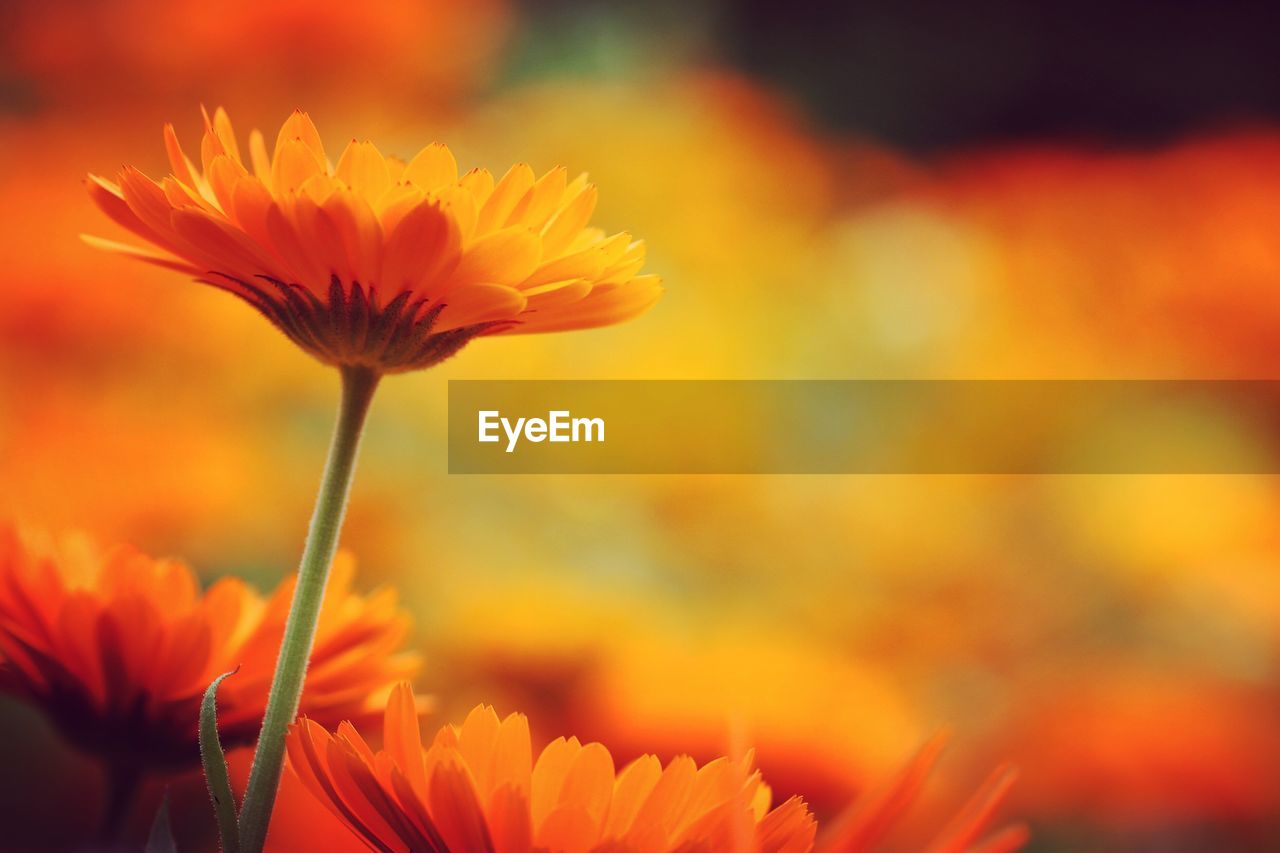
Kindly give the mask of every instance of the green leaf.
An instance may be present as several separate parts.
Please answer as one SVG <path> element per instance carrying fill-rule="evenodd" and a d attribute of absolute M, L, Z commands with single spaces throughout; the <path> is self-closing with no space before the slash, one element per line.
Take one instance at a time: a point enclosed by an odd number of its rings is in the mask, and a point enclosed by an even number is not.
<path fill-rule="evenodd" d="M 145 846 L 145 853 L 177 853 L 177 847 L 173 835 L 169 811 L 169 794 L 166 788 L 158 810 L 153 821 L 148 840 Z"/>
<path fill-rule="evenodd" d="M 219 738 L 216 715 L 216 692 L 221 682 L 239 671 L 239 667 L 215 678 L 205 692 L 201 706 L 199 726 L 199 741 L 201 757 L 208 789 L 216 815 L 223 853 L 238 853 L 239 843 L 239 832 L 235 799 L 230 783 L 226 760 Z"/>

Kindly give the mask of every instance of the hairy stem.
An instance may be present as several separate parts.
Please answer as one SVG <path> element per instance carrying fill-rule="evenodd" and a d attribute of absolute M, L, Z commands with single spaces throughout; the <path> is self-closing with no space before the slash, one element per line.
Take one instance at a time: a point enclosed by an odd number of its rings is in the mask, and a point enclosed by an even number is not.
<path fill-rule="evenodd" d="M 283 766 L 287 730 L 297 713 L 320 610 L 345 511 L 363 426 L 380 375 L 366 368 L 346 367 L 342 369 L 342 392 L 340 409 L 301 562 L 299 572 L 240 817 L 240 848 L 243 853 L 259 853 L 263 848 Z"/>

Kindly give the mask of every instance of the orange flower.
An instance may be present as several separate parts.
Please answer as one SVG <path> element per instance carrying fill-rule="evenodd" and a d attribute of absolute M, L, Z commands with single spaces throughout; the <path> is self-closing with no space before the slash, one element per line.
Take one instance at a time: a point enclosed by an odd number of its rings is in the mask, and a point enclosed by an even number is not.
<path fill-rule="evenodd" d="M 528 851 L 535 848 L 562 851 L 664 851 L 673 849 L 803 851 L 811 847 L 816 825 L 802 801 L 793 798 L 770 811 L 770 790 L 750 768 L 751 759 L 714 761 L 700 768 L 688 757 L 677 758 L 664 768 L 655 757 L 645 756 L 617 773 L 608 750 L 598 743 L 582 744 L 575 738 L 553 740 L 534 761 L 526 717 L 515 713 L 500 720 L 490 707 L 476 707 L 461 727 L 443 726 L 428 749 L 422 747 L 413 697 L 407 684 L 396 687 L 385 712 L 384 749 L 375 754 L 350 723 L 339 726 L 335 735 L 308 718 L 294 726 L 287 741 L 291 766 L 312 794 L 373 849 L 427 851 Z"/>
<path fill-rule="evenodd" d="M 444 726 L 424 750 L 411 690 L 404 684 L 395 687 L 385 712 L 383 749 L 375 753 L 350 723 L 342 723 L 334 734 L 307 718 L 292 727 L 287 743 L 292 778 L 371 849 L 396 851 L 608 851 L 614 853 L 681 850 L 806 851 L 814 848 L 817 825 L 803 801 L 793 797 L 770 811 L 771 791 L 752 767 L 752 755 L 740 760 L 721 758 L 699 768 L 690 757 L 679 757 L 663 767 L 654 756 L 643 756 L 616 773 L 611 755 L 603 745 L 558 737 L 534 761 L 526 717 L 514 713 L 501 720 L 489 706 L 476 707 L 460 727 Z M 887 788 L 856 803 L 821 836 L 818 849 L 835 853 L 853 853 L 874 847 L 917 796 L 945 741 L 934 738 Z M 1026 829 L 1014 825 L 978 842 L 1014 777 L 1010 769 L 1000 768 L 929 847 L 935 853 L 981 850 L 985 853 L 1010 853 L 1026 843 Z M 271 841 L 276 850 L 317 846 L 321 833 L 332 832 L 332 821 L 292 817 L 289 827 Z M 306 808 L 291 796 L 291 808 Z"/>
<path fill-rule="evenodd" d="M 945 733 L 936 736 L 924 745 L 913 759 L 882 790 L 857 799 L 824 829 L 818 846 L 825 853 L 854 853 L 875 849 L 918 797 L 948 739 Z M 1013 853 L 1024 846 L 1030 835 L 1023 824 L 1013 824 L 984 837 L 990 822 L 1016 778 L 1016 771 L 1006 765 L 996 769 L 979 789 L 928 845 L 928 853 Z"/>
<path fill-rule="evenodd" d="M 78 111 L 121 108 L 121 93 L 130 93 L 123 107 L 135 113 L 182 92 L 216 90 L 243 102 L 261 103 L 284 92 L 306 93 L 332 101 L 368 103 L 367 92 L 376 86 L 380 105 L 412 105 L 415 113 L 455 103 L 487 78 L 510 17 L 507 0 L 365 0 L 359 3 L 318 3 L 313 0 L 221 0 L 214 9 L 199 0 L 94 0 L 14 0 L 5 4 L 6 72 L 23 82 L 44 107 L 69 105 Z M 252 57 L 249 61 L 227 62 L 229 56 Z"/>
<path fill-rule="evenodd" d="M 283 125 L 270 158 L 260 132 L 249 136 L 249 169 L 245 166 L 227 114 L 219 109 L 211 120 L 206 113 L 200 171 L 184 155 L 171 125 L 164 132 L 173 174 L 158 183 L 129 167 L 120 174 L 118 184 L 90 176 L 89 194 L 108 216 L 161 251 L 155 252 L 89 237 L 91 243 L 194 275 L 249 302 L 297 344 L 324 363 L 390 373 L 426 367 L 448 357 L 478 335 L 575 329 L 613 324 L 642 313 L 662 292 L 656 276 L 640 275 L 645 247 L 625 232 L 610 236 L 588 224 L 596 203 L 596 188 L 582 176 L 570 181 L 562 167 L 537 178 L 527 164 L 514 165 L 500 180 L 481 168 L 459 176 L 453 154 L 443 144 L 428 145 L 407 163 L 383 156 L 370 142 L 351 141 L 333 168 L 329 165 L 317 130 L 305 113 L 295 112 Z"/>
<path fill-rule="evenodd" d="M 36 544 L 9 528 L 0 528 L 0 689 L 23 696 L 44 709 L 67 738 L 88 751 L 138 766 L 180 768 L 198 762 L 196 732 L 201 696 L 214 676 L 241 667 L 219 690 L 219 729 L 227 747 L 251 744 L 257 736 L 294 583 L 285 581 L 267 601 L 237 578 L 223 578 L 201 594 L 194 573 L 181 562 L 151 558 L 126 546 L 104 547 L 80 537 Z M 362 598 L 349 590 L 354 563 L 340 559 L 326 597 L 302 708 L 306 713 L 328 721 L 365 717 L 381 705 L 391 684 L 417 670 L 417 657 L 399 652 L 409 624 L 389 589 Z"/>

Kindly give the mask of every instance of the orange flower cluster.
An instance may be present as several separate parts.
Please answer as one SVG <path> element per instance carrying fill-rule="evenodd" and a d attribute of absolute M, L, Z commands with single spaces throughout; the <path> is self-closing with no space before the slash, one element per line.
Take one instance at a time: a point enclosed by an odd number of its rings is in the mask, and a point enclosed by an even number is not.
<path fill-rule="evenodd" d="M 354 563 L 345 555 L 336 564 L 319 627 L 299 721 L 289 736 L 290 765 L 309 796 L 306 808 L 327 808 L 361 841 L 378 850 L 611 851 L 733 850 L 792 852 L 813 849 L 818 827 L 804 802 L 794 797 L 775 807 L 751 755 L 697 766 L 688 756 L 663 764 L 647 755 L 618 770 L 604 745 L 559 737 L 534 757 L 527 718 L 517 713 L 500 720 L 491 707 L 476 707 L 461 726 L 444 726 L 424 748 L 413 689 L 400 680 L 417 670 L 417 656 L 399 651 L 408 627 L 390 589 L 363 598 L 350 592 Z M 227 747 L 250 745 L 257 733 L 293 585 L 287 580 L 266 600 L 237 578 L 223 578 L 202 594 L 187 565 L 69 535 L 55 540 L 0 527 L 0 687 L 40 706 L 70 741 L 95 756 L 155 769 L 179 769 L 195 764 L 198 706 L 206 685 L 220 673 L 238 669 L 219 692 L 219 734 Z M 936 739 L 883 792 L 858 801 L 818 839 L 819 850 L 872 850 L 915 799 L 942 747 Z M 976 845 L 1012 778 L 1002 769 L 933 843 L 935 851 L 1014 851 L 1025 842 L 1025 829 L 1014 825 Z M 384 715 L 383 749 L 375 753 L 350 721 L 368 721 Z"/>
<path fill-rule="evenodd" d="M 244 157 L 225 111 L 206 116 L 198 167 L 184 152 L 171 125 L 163 133 L 171 173 L 158 182 L 129 167 L 114 182 L 91 176 L 87 190 L 100 209 L 150 249 L 89 237 L 91 244 L 187 274 L 245 300 L 304 351 L 343 372 L 346 393 L 333 458 L 348 485 L 362 419 L 378 375 L 429 367 L 482 335 L 579 329 L 616 323 L 642 313 L 662 295 L 658 278 L 643 274 L 644 243 L 590 226 L 597 190 L 559 167 L 539 177 L 523 163 L 498 177 L 480 168 L 461 174 L 449 148 L 431 144 L 407 161 L 386 157 L 369 142 L 352 141 L 333 165 L 310 118 L 297 111 L 283 125 L 271 150 L 260 132 L 250 135 Z M 499 851 L 864 851 L 879 845 L 917 795 L 941 747 L 934 741 L 881 794 L 862 798 L 820 834 L 807 804 L 796 796 L 776 806 L 750 754 L 709 762 L 644 756 L 619 770 L 606 746 L 559 737 L 535 755 L 527 719 L 480 706 L 459 726 L 446 726 L 424 744 L 409 676 L 417 660 L 397 653 L 407 626 L 388 592 L 364 598 L 349 593 L 350 566 L 340 564 L 327 588 L 297 723 L 288 738 L 290 781 L 308 792 L 307 807 L 337 818 L 354 839 L 378 850 Z M 194 760 L 197 708 L 205 687 L 221 672 L 243 667 L 220 688 L 218 729 L 226 746 L 251 744 L 264 711 L 277 649 L 294 652 L 301 673 L 308 656 L 303 641 L 281 642 L 293 586 L 264 601 L 236 579 L 222 580 L 201 595 L 187 567 L 129 551 L 73 543 L 50 549 L 32 548 L 10 532 L 0 548 L 0 652 L 8 685 L 45 708 L 74 741 L 101 754 L 131 752 L 150 766 L 182 766 Z M 295 695 L 276 694 L 262 738 L 241 816 L 240 843 L 259 850 L 273 809 L 285 720 L 293 718 Z M 1013 776 L 1002 769 L 934 840 L 935 851 L 1011 851 L 1023 845 L 1026 830 L 1016 826 L 981 839 Z M 317 572 L 304 572 L 301 599 L 318 604 L 334 536 Z M 376 752 L 357 729 L 375 711 L 384 715 L 383 747 Z M 330 826 L 318 819 L 305 849 L 331 847 Z M 338 530 L 346 485 L 337 501 L 320 500 Z"/>
<path fill-rule="evenodd" d="M 390 851 L 488 851 L 520 853 L 536 850 L 609 853 L 717 850 L 801 853 L 814 849 L 817 825 L 804 802 L 794 797 L 771 809 L 771 791 L 753 768 L 750 754 L 739 760 L 720 758 L 701 767 L 684 755 L 663 766 L 655 756 L 645 755 L 618 771 L 605 746 L 562 737 L 550 742 L 534 760 L 527 719 L 518 713 L 500 719 L 491 707 L 476 707 L 460 727 L 444 726 L 424 749 L 411 688 L 403 683 L 393 691 L 384 716 L 383 749 L 375 752 L 351 723 L 342 723 L 334 733 L 306 718 L 292 728 L 288 743 L 290 764 L 303 786 L 371 849 Z M 857 803 L 821 838 L 820 850 L 847 853 L 871 849 L 914 800 L 942 746 L 941 738 L 932 741 L 885 792 Z M 943 853 L 978 849 L 992 853 L 1018 850 L 1026 840 L 1025 828 L 1012 826 L 975 845 L 1012 780 L 1010 771 L 1000 770 L 934 842 L 931 849 Z"/>
<path fill-rule="evenodd" d="M 214 8 L 195 0 L 173 0 L 158 5 L 150 0 L 96 0 L 90 5 L 73 0 L 12 0 L 6 4 L 6 70 L 38 90 L 42 103 L 50 100 L 85 110 L 104 108 L 144 109 L 143 103 L 215 89 L 243 100 L 271 101 L 285 94 L 368 104 L 368 91 L 377 88 L 380 103 L 412 104 L 416 110 L 444 107 L 483 82 L 509 22 L 508 4 L 502 0 L 366 0 L 360 3 L 318 3 L 307 0 L 225 0 Z M 127 91 L 127 104 L 117 101 Z"/>
<path fill-rule="evenodd" d="M 130 761 L 154 767 L 190 767 L 198 762 L 196 731 L 202 693 L 215 676 L 239 668 L 219 692 L 219 726 L 227 747 L 251 745 L 258 732 L 292 591 L 292 579 L 281 584 L 268 600 L 237 578 L 224 578 L 202 593 L 191 569 L 178 561 L 152 558 L 125 546 L 105 547 L 82 537 L 40 542 L 11 528 L 0 528 L 0 687 L 40 706 L 69 740 L 95 755 L 128 756 Z M 354 567 L 349 557 L 338 561 L 323 610 L 302 707 L 307 715 L 335 723 L 376 713 L 392 684 L 418 670 L 418 656 L 400 650 L 410 627 L 390 588 L 363 598 L 350 590 Z"/>
<path fill-rule="evenodd" d="M 383 156 L 370 142 L 351 142 L 331 167 L 317 130 L 305 113 L 296 112 L 283 124 L 270 157 L 261 133 L 251 134 L 247 167 L 226 113 L 219 109 L 206 123 L 199 170 L 186 158 L 171 125 L 164 134 L 173 174 L 158 183 L 127 167 L 116 183 L 90 176 L 89 194 L 108 216 L 158 249 L 159 253 L 89 237 L 92 243 L 184 272 L 248 301 L 299 346 L 323 362 L 390 373 L 426 367 L 445 359 L 478 335 L 575 329 L 618 323 L 650 308 L 662 291 L 656 276 L 638 274 L 644 262 L 644 245 L 624 232 L 612 235 L 588 226 L 598 194 L 584 174 L 570 181 L 563 167 L 537 177 L 528 165 L 518 163 L 498 179 L 482 168 L 460 175 L 452 152 L 441 144 L 428 145 L 408 162 Z"/>

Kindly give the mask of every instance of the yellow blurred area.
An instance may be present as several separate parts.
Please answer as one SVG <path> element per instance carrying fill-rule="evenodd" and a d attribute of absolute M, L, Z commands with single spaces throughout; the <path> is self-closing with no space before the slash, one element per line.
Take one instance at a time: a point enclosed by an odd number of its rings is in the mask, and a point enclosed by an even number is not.
<path fill-rule="evenodd" d="M 451 477 L 445 473 L 446 381 L 451 378 L 1069 378 L 1274 376 L 1280 318 L 1280 130 L 1216 136 L 1143 153 L 1058 149 L 983 151 L 925 162 L 819 130 L 777 93 L 730 69 L 680 65 L 609 78 L 555 75 L 494 85 L 514 13 L 497 2 L 236 3 L 214 15 L 209 4 L 112 1 L 79 18 L 64 3 L 20 3 L 11 69 L 37 93 L 35 107 L 0 119 L 0 515 L 132 541 L 150 552 L 179 554 L 208 573 L 276 579 L 297 560 L 333 414 L 338 382 L 239 302 L 175 275 L 93 252 L 76 234 L 121 235 L 91 209 L 80 180 L 130 163 L 163 174 L 162 122 L 194 134 L 200 102 L 226 105 L 241 126 L 273 126 L 298 105 L 311 112 L 332 151 L 355 135 L 401 156 L 436 138 L 451 144 L 464 168 L 521 162 L 588 172 L 600 188 L 599 224 L 644 238 L 668 292 L 652 313 L 624 326 L 571 334 L 479 340 L 437 370 L 387 379 L 374 406 L 345 536 L 368 582 L 400 587 L 427 661 L 423 681 L 450 720 L 479 700 L 529 714 L 537 737 L 574 733 L 606 742 L 617 756 L 689 752 L 702 759 L 752 746 L 779 798 L 799 792 L 825 816 L 890 772 L 940 726 L 954 726 L 953 754 L 932 797 L 954 801 L 1005 756 L 1022 767 L 1013 807 L 1034 820 L 1118 823 L 1274 822 L 1280 791 L 1248 780 L 1280 774 L 1276 737 L 1280 492 L 1264 477 Z"/>

